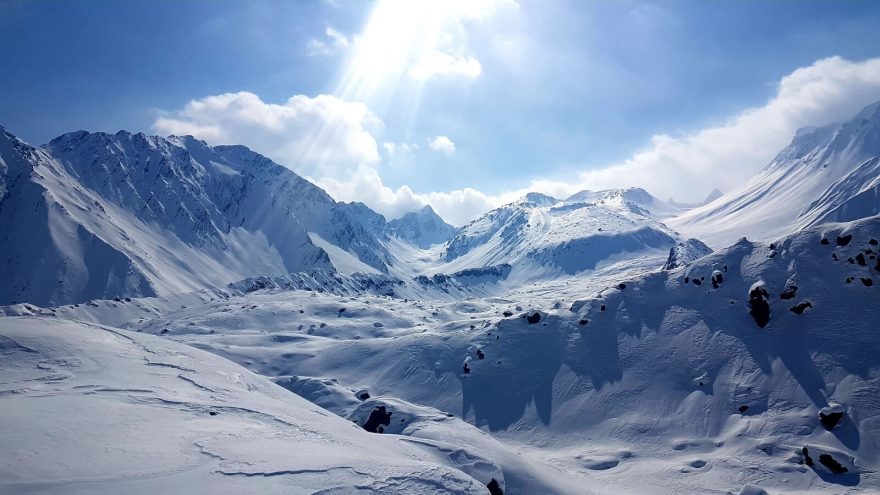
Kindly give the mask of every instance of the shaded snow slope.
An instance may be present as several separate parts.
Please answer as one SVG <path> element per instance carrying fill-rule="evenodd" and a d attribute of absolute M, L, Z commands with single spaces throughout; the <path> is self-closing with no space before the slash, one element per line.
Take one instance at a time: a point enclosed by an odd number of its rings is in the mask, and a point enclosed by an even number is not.
<path fill-rule="evenodd" d="M 67 493 L 203 493 L 208 492 L 287 493 L 484 493 L 493 476 L 503 487 L 504 479 L 499 467 L 467 446 L 373 434 L 224 359 L 172 342 L 116 329 L 54 319 L 4 318 L 0 324 L 0 368 L 4 373 L 0 396 L 0 442 L 0 491 L 11 493 L 40 493 L 60 491 Z"/>
<path fill-rule="evenodd" d="M 448 224 L 429 206 L 425 206 L 420 211 L 407 213 L 403 217 L 388 222 L 388 227 L 392 234 L 421 248 L 425 249 L 433 245 L 442 243 L 448 239 L 456 232 L 456 228 Z"/>
<path fill-rule="evenodd" d="M 825 221 L 855 220 L 878 213 L 877 157 L 880 153 L 880 101 L 868 106 L 847 122 L 800 130 L 790 145 L 779 153 L 774 160 L 744 185 L 703 206 L 686 212 L 668 222 L 671 227 L 698 238 L 715 247 L 721 247 L 743 236 L 755 239 L 771 239 Z"/>
<path fill-rule="evenodd" d="M 127 324 L 128 328 L 155 333 L 217 353 L 264 375 L 333 378 L 343 389 L 368 391 L 390 410 L 411 419 L 422 406 L 454 415 L 529 455 L 529 465 L 549 463 L 562 472 L 560 479 L 586 477 L 598 491 L 648 493 L 738 491 L 748 482 L 776 492 L 854 493 L 878 488 L 880 403 L 878 356 L 876 291 L 880 285 L 874 241 L 880 239 L 880 217 L 853 223 L 815 227 L 769 244 L 742 241 L 676 269 L 622 277 L 619 269 L 597 277 L 568 279 L 519 288 L 506 295 L 450 301 L 418 301 L 369 296 L 343 297 L 312 292 L 261 292 L 214 302 Z M 839 474 L 806 465 L 802 447 L 850 464 L 848 473 Z M 761 328 L 750 312 L 750 290 L 764 287 L 770 322 Z M 843 404 L 847 414 L 836 427 L 828 431 L 819 420 L 819 411 L 833 403 Z M 343 400 L 341 413 L 353 414 Z"/>

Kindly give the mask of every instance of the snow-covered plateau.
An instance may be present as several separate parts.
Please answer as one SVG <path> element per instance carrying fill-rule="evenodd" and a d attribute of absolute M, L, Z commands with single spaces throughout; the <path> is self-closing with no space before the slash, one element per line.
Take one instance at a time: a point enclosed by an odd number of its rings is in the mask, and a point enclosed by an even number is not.
<path fill-rule="evenodd" d="M 340 203 L 300 176 L 241 146 L 211 146 L 190 137 L 74 132 L 36 148 L 0 129 L 0 464 L 0 493 L 460 493 L 519 494 L 644 493 L 795 494 L 880 493 L 880 167 L 880 108 L 877 102 L 849 121 L 804 131 L 748 184 L 696 206 L 663 201 L 638 188 L 581 192 L 565 199 L 532 193 L 454 229 L 429 208 L 390 221 L 361 203 Z"/>

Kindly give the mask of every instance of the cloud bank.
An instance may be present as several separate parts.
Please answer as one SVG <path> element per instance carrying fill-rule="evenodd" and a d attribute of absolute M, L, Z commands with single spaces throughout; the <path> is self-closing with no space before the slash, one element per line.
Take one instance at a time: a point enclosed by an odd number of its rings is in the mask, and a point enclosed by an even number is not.
<path fill-rule="evenodd" d="M 153 127 L 161 133 L 192 134 L 214 144 L 233 143 L 246 145 L 311 178 L 340 201 L 362 201 L 391 219 L 429 204 L 446 220 L 459 226 L 490 209 L 534 191 L 562 198 L 581 190 L 639 186 L 664 199 L 670 197 L 683 201 L 700 201 L 714 186 L 728 190 L 749 178 L 790 142 L 798 128 L 849 118 L 864 106 L 880 99 L 880 58 L 856 62 L 833 56 L 798 69 L 778 80 L 776 95 L 764 106 L 747 109 L 719 124 L 678 135 L 660 134 L 652 137 L 646 147 L 621 162 L 587 170 L 566 181 L 553 181 L 536 177 L 523 186 L 491 195 L 469 188 L 449 191 L 417 192 L 406 186 L 393 189 L 384 184 L 376 166 L 381 161 L 372 129 L 382 129 L 382 123 L 365 105 L 322 94 L 313 98 L 297 94 L 283 104 L 266 103 L 254 94 L 244 92 L 212 96 L 190 102 L 181 110 L 158 118 Z M 455 144 L 446 136 L 427 137 L 431 150 L 454 154 Z M 389 142 L 383 148 L 388 156 L 403 149 Z M 407 151 L 418 152 L 415 144 Z"/>
<path fill-rule="evenodd" d="M 183 109 L 158 117 L 153 125 L 154 130 L 162 134 L 191 135 L 213 144 L 243 144 L 291 168 L 306 174 L 332 174 L 361 163 L 374 163 L 379 161 L 379 148 L 373 132 L 382 128 L 382 122 L 364 104 L 346 101 L 331 95 L 320 95 L 313 97 L 294 95 L 282 104 L 266 103 L 253 93 L 240 91 L 190 101 Z"/>

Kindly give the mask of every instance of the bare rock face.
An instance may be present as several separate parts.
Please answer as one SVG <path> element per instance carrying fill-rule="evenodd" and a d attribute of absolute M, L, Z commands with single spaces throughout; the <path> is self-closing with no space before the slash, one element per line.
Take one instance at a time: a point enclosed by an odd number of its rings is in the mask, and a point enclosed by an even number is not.
<path fill-rule="evenodd" d="M 790 311 L 796 314 L 803 314 L 806 309 L 813 307 L 811 301 L 804 301 L 790 308 Z"/>
<path fill-rule="evenodd" d="M 852 234 L 842 236 L 838 236 L 836 240 L 837 244 L 837 245 L 842 247 L 846 246 L 850 243 L 852 239 Z"/>
<path fill-rule="evenodd" d="M 830 470 L 833 474 L 843 474 L 849 471 L 848 469 L 834 459 L 831 455 L 827 454 L 821 454 L 819 457 L 819 462 Z"/>
<path fill-rule="evenodd" d="M 798 287 L 793 285 L 790 285 L 789 287 L 780 294 L 780 298 L 784 300 L 788 300 L 794 298 L 798 289 Z"/>
<path fill-rule="evenodd" d="M 819 411 L 819 418 L 822 425 L 828 430 L 833 429 L 843 418 L 845 414 L 845 407 L 838 403 L 831 402 L 830 404 Z"/>
<path fill-rule="evenodd" d="M 758 326 L 763 329 L 769 322 L 770 316 L 769 295 L 765 288 L 761 285 L 755 284 L 751 289 L 749 293 L 749 299 L 750 313 Z"/>
<path fill-rule="evenodd" d="M 376 406 L 371 413 L 367 421 L 363 426 L 364 430 L 374 433 L 384 433 L 384 427 L 390 425 L 390 419 L 392 415 L 392 411 L 387 411 L 385 406 Z"/>

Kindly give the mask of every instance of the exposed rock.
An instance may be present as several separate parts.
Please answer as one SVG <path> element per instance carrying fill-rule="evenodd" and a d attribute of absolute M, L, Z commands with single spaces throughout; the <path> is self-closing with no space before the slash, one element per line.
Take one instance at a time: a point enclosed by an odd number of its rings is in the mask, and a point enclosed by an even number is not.
<path fill-rule="evenodd" d="M 878 240 L 873 238 L 869 240 L 869 244 L 875 246 L 879 245 L 878 244 Z"/>
<path fill-rule="evenodd" d="M 836 253 L 832 253 L 832 258 L 834 261 L 838 261 L 838 258 Z"/>
<path fill-rule="evenodd" d="M 392 411 L 387 411 L 385 406 L 377 406 L 371 412 L 369 417 L 365 424 L 362 426 L 364 430 L 374 433 L 384 433 L 384 426 L 388 426 L 390 423 L 390 419 L 392 415 Z"/>
<path fill-rule="evenodd" d="M 505 311 L 502 313 L 504 317 L 509 317 L 513 315 L 513 312 L 509 311 Z"/>
<path fill-rule="evenodd" d="M 862 253 L 858 253 L 855 257 L 855 260 L 859 266 L 867 266 L 866 260 L 864 255 Z"/>
<path fill-rule="evenodd" d="M 485 359 L 485 354 L 482 350 L 478 349 L 476 352 L 477 357 L 481 360 Z"/>
<path fill-rule="evenodd" d="M 834 460 L 832 456 L 828 454 L 821 454 L 819 457 L 819 462 L 830 470 L 835 474 L 843 474 L 849 471 L 848 469 L 835 460 Z"/>
<path fill-rule="evenodd" d="M 663 266 L 663 270 L 669 270 L 686 265 L 691 262 L 712 253 L 712 249 L 700 241 L 696 239 L 691 238 L 671 248 L 667 260 Z"/>
<path fill-rule="evenodd" d="M 738 408 L 738 412 L 741 413 L 741 414 L 746 412 L 749 408 L 749 406 L 747 405 L 743 405 Z"/>
<path fill-rule="evenodd" d="M 807 308 L 811 308 L 813 307 L 810 301 L 804 301 L 790 308 L 790 312 L 791 311 L 796 314 L 803 314 L 803 313 Z"/>
<path fill-rule="evenodd" d="M 838 236 L 836 240 L 838 246 L 844 246 L 848 245 L 851 241 L 852 240 L 852 236 L 853 235 L 850 234 L 843 236 Z"/>
<path fill-rule="evenodd" d="M 540 313 L 536 312 L 533 313 L 526 316 L 527 322 L 530 324 L 534 324 L 539 322 L 541 318 L 541 317 Z"/>
<path fill-rule="evenodd" d="M 829 245 L 830 243 L 830 241 L 826 238 L 823 237 L 820 242 L 820 244 L 825 245 Z"/>
<path fill-rule="evenodd" d="M 684 280 L 685 283 L 689 283 L 690 281 L 690 279 L 687 275 Z"/>
<path fill-rule="evenodd" d="M 866 278 L 862 277 L 861 279 L 860 277 L 861 282 L 866 286 L 869 287 L 873 285 L 873 280 L 870 278 Z"/>
<path fill-rule="evenodd" d="M 618 289 L 620 290 L 624 290 L 626 288 L 626 284 L 622 283 L 619 283 L 617 286 Z"/>
<path fill-rule="evenodd" d="M 604 311 L 606 310 L 606 306 L 605 305 L 601 305 L 600 310 L 600 311 Z"/>
<path fill-rule="evenodd" d="M 815 464 L 812 458 L 809 454 L 809 449 L 805 446 L 804 445 L 801 452 L 804 458 L 804 462 L 807 466 L 811 467 Z"/>
<path fill-rule="evenodd" d="M 702 280 L 700 279 L 694 278 L 692 281 L 694 285 L 701 286 L 702 284 Z"/>
<path fill-rule="evenodd" d="M 723 281 L 723 275 L 721 271 L 717 270 L 715 270 L 712 274 L 711 281 L 713 288 L 717 289 Z"/>
<path fill-rule="evenodd" d="M 368 391 L 366 390 L 360 390 L 355 393 L 355 394 L 358 399 L 362 401 L 364 401 L 370 398 L 371 397 Z"/>
<path fill-rule="evenodd" d="M 503 492 L 497 480 L 493 478 L 487 485 L 490 495 L 503 495 Z"/>
<path fill-rule="evenodd" d="M 780 294 L 780 298 L 784 300 L 786 300 L 793 299 L 798 289 L 798 287 L 793 285 L 790 285 L 789 287 Z"/>
<path fill-rule="evenodd" d="M 769 295 L 764 287 L 756 284 L 752 288 L 749 293 L 749 299 L 750 313 L 759 327 L 764 328 L 769 322 L 770 316 Z"/>
<path fill-rule="evenodd" d="M 830 404 L 819 411 L 819 418 L 822 425 L 828 430 L 833 429 L 845 415 L 845 408 L 842 404 L 831 402 Z"/>
<path fill-rule="evenodd" d="M 588 320 L 586 319 L 582 319 L 578 321 L 579 325 L 583 326 L 587 324 L 588 324 Z"/>
<path fill-rule="evenodd" d="M 469 374 L 471 370 L 470 369 L 468 363 L 464 363 L 463 368 L 463 373 L 465 374 Z"/>

